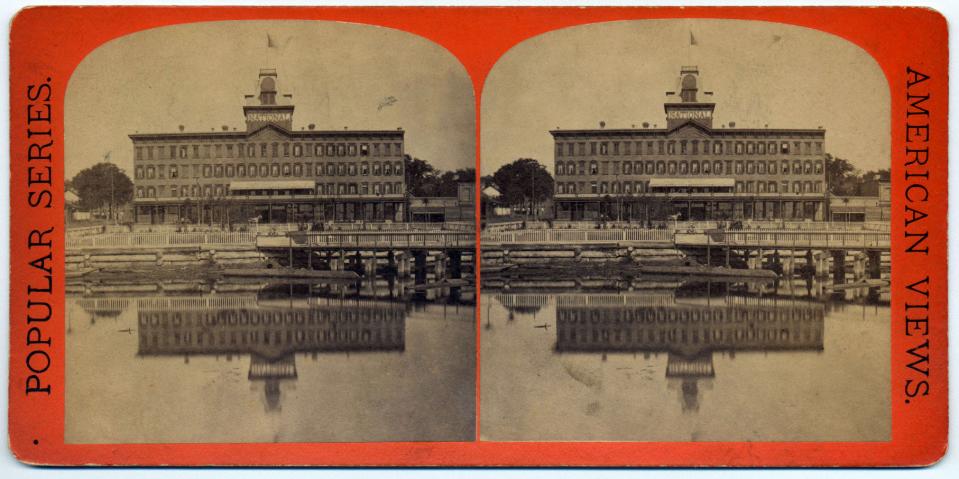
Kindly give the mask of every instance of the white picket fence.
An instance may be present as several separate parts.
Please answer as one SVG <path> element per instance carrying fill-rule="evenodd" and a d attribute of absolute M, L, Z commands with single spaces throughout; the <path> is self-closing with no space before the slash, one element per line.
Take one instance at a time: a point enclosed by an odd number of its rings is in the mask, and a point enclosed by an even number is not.
<path fill-rule="evenodd" d="M 93 236 L 76 237 L 66 239 L 67 249 L 128 248 L 159 247 L 184 247 L 218 245 L 254 245 L 256 240 L 256 232 L 206 232 L 184 233 L 158 232 L 156 233 L 117 233 Z"/>

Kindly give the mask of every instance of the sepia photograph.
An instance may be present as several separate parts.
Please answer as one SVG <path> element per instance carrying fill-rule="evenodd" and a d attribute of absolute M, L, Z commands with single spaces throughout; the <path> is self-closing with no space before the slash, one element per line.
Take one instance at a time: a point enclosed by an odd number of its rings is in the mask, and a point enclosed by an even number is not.
<path fill-rule="evenodd" d="M 89 53 L 70 78 L 65 100 L 66 348 L 65 442 L 75 444 L 299 442 L 473 441 L 476 433 L 475 236 L 475 113 L 472 83 L 465 69 L 449 51 L 419 36 L 382 27 L 327 21 L 227 21 L 183 24 L 152 29 L 117 38 Z"/>
<path fill-rule="evenodd" d="M 518 44 L 498 59 L 484 85 L 481 112 L 481 439 L 491 441 L 887 441 L 891 439 L 890 356 L 890 93 L 884 71 L 868 53 L 842 38 L 803 27 L 748 20 L 671 19 L 597 23 L 548 32 Z"/>

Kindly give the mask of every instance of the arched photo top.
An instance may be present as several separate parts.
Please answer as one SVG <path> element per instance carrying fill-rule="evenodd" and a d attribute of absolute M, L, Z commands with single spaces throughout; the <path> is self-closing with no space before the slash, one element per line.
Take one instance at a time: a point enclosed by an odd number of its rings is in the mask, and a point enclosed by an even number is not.
<path fill-rule="evenodd" d="M 482 174 L 493 174 L 500 166 L 518 158 L 535 158 L 550 167 L 553 156 L 552 130 L 656 128 L 666 128 L 665 102 L 681 101 L 681 72 L 686 66 L 698 69 L 699 101 L 715 103 L 713 128 L 824 129 L 826 154 L 846 159 L 862 172 L 890 168 L 890 102 L 888 82 L 878 64 L 866 51 L 845 39 L 813 29 L 777 23 L 746 20 L 689 19 L 665 19 L 597 23 L 561 29 L 540 35 L 516 45 L 498 60 L 485 81 L 481 110 Z"/>
<path fill-rule="evenodd" d="M 342 131 L 347 130 L 381 131 L 402 129 L 405 134 L 404 150 L 444 171 L 475 166 L 475 103 L 471 79 L 457 58 L 440 45 L 416 35 L 390 28 L 341 22 L 276 20 L 272 21 L 228 21 L 181 24 L 142 31 L 112 40 L 93 51 L 78 66 L 69 81 L 65 103 L 66 179 L 102 160 L 109 152 L 110 160 L 132 175 L 134 150 L 129 135 L 179 132 L 243 131 L 247 128 L 244 107 L 262 91 L 261 71 L 274 70 L 275 101 L 295 105 L 290 130 Z"/>

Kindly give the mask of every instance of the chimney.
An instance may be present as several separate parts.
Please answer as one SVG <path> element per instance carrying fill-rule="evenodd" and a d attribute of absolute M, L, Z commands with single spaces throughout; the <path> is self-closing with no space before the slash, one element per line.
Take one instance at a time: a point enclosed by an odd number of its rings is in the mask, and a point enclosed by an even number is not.
<path fill-rule="evenodd" d="M 180 132 L 183 132 L 185 128 L 185 126 L 181 124 L 181 125 L 178 126 Z"/>

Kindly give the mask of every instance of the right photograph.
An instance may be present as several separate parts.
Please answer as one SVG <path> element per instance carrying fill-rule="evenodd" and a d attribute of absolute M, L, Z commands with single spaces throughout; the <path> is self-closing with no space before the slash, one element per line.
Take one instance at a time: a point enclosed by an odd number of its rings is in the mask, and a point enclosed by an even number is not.
<path fill-rule="evenodd" d="M 545 33 L 515 46 L 496 63 L 486 80 L 481 102 L 481 237 L 480 436 L 490 441 L 890 441 L 890 100 L 887 79 L 874 59 L 853 43 L 819 31 L 783 24 L 742 20 L 668 19 L 589 24 Z"/>

